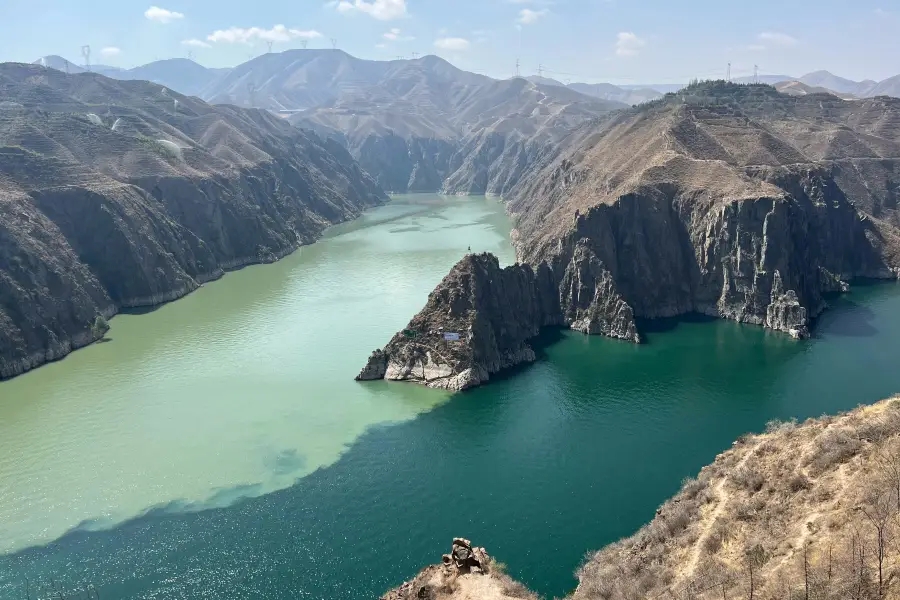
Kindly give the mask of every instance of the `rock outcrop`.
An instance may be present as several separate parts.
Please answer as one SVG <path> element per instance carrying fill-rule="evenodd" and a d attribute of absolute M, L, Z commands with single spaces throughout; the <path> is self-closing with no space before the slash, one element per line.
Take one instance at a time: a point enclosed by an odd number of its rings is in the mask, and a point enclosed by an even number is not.
<path fill-rule="evenodd" d="M 510 207 L 517 224 L 516 248 L 521 261 L 530 264 L 550 263 L 556 272 L 590 247 L 596 265 L 581 275 L 629 306 L 637 318 L 657 318 L 696 312 L 765 326 L 799 337 L 807 336 L 811 322 L 826 306 L 824 294 L 846 290 L 853 278 L 890 278 L 900 264 L 900 214 L 897 209 L 896 188 L 900 173 L 900 102 L 886 97 L 850 104 L 833 97 L 798 98 L 780 95 L 771 87 L 709 83 L 687 88 L 683 93 L 613 116 L 574 135 L 564 151 L 531 174 L 513 191 Z M 567 323 L 577 323 L 580 315 L 565 313 Z M 595 332 L 611 335 L 601 326 Z"/>
<path fill-rule="evenodd" d="M 514 240 L 521 269 L 542 273 L 540 295 L 550 303 L 549 320 L 525 311 L 513 318 L 521 328 L 535 330 L 544 324 L 561 324 L 586 333 L 641 341 L 635 320 L 699 313 L 764 326 L 799 338 L 808 337 L 812 321 L 826 306 L 825 294 L 844 291 L 854 278 L 895 278 L 900 269 L 900 215 L 897 192 L 900 175 L 900 100 L 884 98 L 848 103 L 832 96 L 788 97 L 765 85 L 737 86 L 722 82 L 692 86 L 678 94 L 588 125 L 571 136 L 556 155 L 543 158 L 542 167 L 528 170 L 510 192 L 509 208 L 515 220 Z M 463 371 L 448 362 L 449 370 L 445 382 Z M 480 376 L 466 379 L 466 387 L 486 379 Z M 440 312 L 441 306 L 430 301 L 431 310 Z"/>
<path fill-rule="evenodd" d="M 488 381 L 490 375 L 515 365 L 535 361 L 535 353 L 527 342 L 540 332 L 541 327 L 559 322 L 558 303 L 548 269 L 539 269 L 536 273 L 530 266 L 518 265 L 501 268 L 496 257 L 490 254 L 469 254 L 458 263 L 429 296 L 426 306 L 412 319 L 404 330 L 395 335 L 383 350 L 375 350 L 356 380 L 382 379 L 410 381 L 448 390 L 464 390 Z"/>
<path fill-rule="evenodd" d="M 443 555 L 441 564 L 427 567 L 414 578 L 382 596 L 381 600 L 509 600 L 514 599 L 537 600 L 537 596 L 519 583 L 514 581 L 502 572 L 502 565 L 494 561 L 483 548 L 473 546 L 470 541 L 462 538 L 454 538 L 451 553 Z"/>
<path fill-rule="evenodd" d="M 300 131 L 268 113 L 225 106 L 215 107 L 144 81 L 116 81 L 91 73 L 72 75 L 34 65 L 0 64 L 0 96 L 11 102 L 0 110 L 0 377 L 10 377 L 61 356 L 102 336 L 103 328 L 92 327 L 98 316 L 108 318 L 122 308 L 152 305 L 179 298 L 227 270 L 251 263 L 273 261 L 314 240 L 330 224 L 357 217 L 363 209 L 383 203 L 387 197 L 338 143 Z"/>

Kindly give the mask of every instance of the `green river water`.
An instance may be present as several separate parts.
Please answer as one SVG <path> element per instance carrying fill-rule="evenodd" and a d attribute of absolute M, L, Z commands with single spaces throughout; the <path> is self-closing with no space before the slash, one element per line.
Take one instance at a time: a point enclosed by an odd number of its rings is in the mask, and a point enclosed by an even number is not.
<path fill-rule="evenodd" d="M 567 332 L 548 332 L 540 351 L 541 360 L 471 392 L 454 396 L 408 384 L 356 383 L 352 379 L 371 350 L 382 345 L 422 306 L 428 293 L 466 249 L 494 251 L 504 264 L 512 261 L 508 222 L 499 203 L 483 198 L 422 196 L 397 198 L 274 265 L 249 267 L 151 312 L 113 318 L 108 341 L 0 385 L 0 598 L 24 598 L 24 586 L 98 587 L 103 598 L 373 598 L 447 552 L 452 536 L 468 537 L 508 564 L 510 573 L 544 595 L 562 595 L 575 585 L 572 574 L 585 552 L 629 534 L 651 518 L 660 503 L 743 432 L 762 429 L 770 418 L 810 417 L 846 409 L 900 392 L 900 285 L 862 285 L 832 302 L 810 341 L 800 343 L 756 327 L 698 318 L 641 323 L 647 342 L 640 346 Z"/>

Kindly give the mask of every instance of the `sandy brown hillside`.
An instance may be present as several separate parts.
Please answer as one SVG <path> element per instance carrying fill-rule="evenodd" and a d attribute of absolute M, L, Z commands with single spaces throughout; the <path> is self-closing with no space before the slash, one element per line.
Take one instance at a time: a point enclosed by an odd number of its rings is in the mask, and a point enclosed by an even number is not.
<path fill-rule="evenodd" d="M 735 599 L 873 600 L 900 596 L 900 396 L 835 417 L 825 416 L 802 423 L 771 422 L 765 433 L 744 436 L 695 477 L 686 479 L 680 492 L 658 508 L 656 517 L 632 536 L 590 554 L 577 574 L 580 583 L 568 600 Z M 524 589 L 491 567 L 463 576 L 445 559 L 445 566 L 431 566 L 382 600 L 414 598 L 461 600 L 472 598 L 534 598 Z"/>
<path fill-rule="evenodd" d="M 656 518 L 633 536 L 593 554 L 579 572 L 580 584 L 571 599 L 692 598 L 900 598 L 900 419 L 900 398 L 895 398 L 836 417 L 824 417 L 801 424 L 772 423 L 765 434 L 744 437 L 693 478 L 686 480 L 681 491 L 658 510 Z"/>

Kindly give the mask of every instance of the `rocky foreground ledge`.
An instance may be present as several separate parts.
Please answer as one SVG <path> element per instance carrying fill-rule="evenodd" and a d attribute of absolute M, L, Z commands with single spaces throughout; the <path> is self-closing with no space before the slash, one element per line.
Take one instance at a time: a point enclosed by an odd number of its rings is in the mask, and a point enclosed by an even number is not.
<path fill-rule="evenodd" d="M 382 596 L 381 600 L 495 600 L 516 599 L 537 600 L 537 596 L 502 572 L 502 564 L 493 560 L 483 548 L 472 546 L 471 541 L 461 538 L 454 538 L 451 553 L 443 555 L 441 564 L 427 567 L 414 578 Z"/>

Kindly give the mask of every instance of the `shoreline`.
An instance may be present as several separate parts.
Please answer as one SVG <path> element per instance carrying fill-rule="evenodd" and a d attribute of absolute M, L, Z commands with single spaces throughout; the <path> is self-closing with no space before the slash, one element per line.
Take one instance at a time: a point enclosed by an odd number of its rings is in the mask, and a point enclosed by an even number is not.
<path fill-rule="evenodd" d="M 355 221 L 366 211 L 388 204 L 391 198 L 379 205 L 365 208 L 352 218 L 330 224 L 317 233 L 314 240 L 306 244 L 300 243 L 292 244 L 273 252 L 264 257 L 242 257 L 223 262 L 210 272 L 192 278 L 193 285 L 184 285 L 168 292 L 148 297 L 135 298 L 118 305 L 113 303 L 101 310 L 99 314 L 108 320 L 123 312 L 141 309 L 153 310 L 164 305 L 184 298 L 208 283 L 216 281 L 228 274 L 250 266 L 272 264 L 291 255 L 303 247 L 317 243 L 331 227 Z M 16 377 L 37 369 L 44 365 L 62 360 L 74 352 L 104 339 L 106 332 L 97 337 L 89 329 L 71 339 L 59 341 L 44 352 L 37 352 L 11 364 L 7 363 L 0 365 L 0 384 Z"/>

